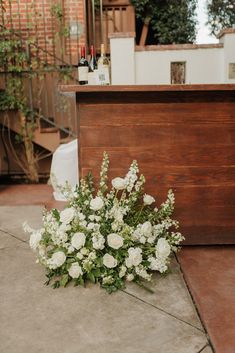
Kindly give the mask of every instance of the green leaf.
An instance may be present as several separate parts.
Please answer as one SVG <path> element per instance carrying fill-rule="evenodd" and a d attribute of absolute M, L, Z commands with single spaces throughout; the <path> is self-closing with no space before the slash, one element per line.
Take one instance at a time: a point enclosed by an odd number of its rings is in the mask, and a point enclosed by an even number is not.
<path fill-rule="evenodd" d="M 87 275 L 88 279 L 93 283 L 96 283 L 96 280 L 94 274 L 92 272 L 88 272 Z"/>
<path fill-rule="evenodd" d="M 100 277 L 101 273 L 101 272 L 99 268 L 97 268 L 93 270 L 93 273 L 95 277 Z"/>
<path fill-rule="evenodd" d="M 69 280 L 69 278 L 68 274 L 64 274 L 66 275 L 63 275 L 60 281 L 60 285 L 64 287 L 66 286 Z"/>
<path fill-rule="evenodd" d="M 55 281 L 52 286 L 53 289 L 59 288 L 60 286 L 60 281 Z"/>
<path fill-rule="evenodd" d="M 78 280 L 80 285 L 84 287 L 85 287 L 85 282 L 83 278 L 84 277 L 79 277 L 79 279 Z"/>

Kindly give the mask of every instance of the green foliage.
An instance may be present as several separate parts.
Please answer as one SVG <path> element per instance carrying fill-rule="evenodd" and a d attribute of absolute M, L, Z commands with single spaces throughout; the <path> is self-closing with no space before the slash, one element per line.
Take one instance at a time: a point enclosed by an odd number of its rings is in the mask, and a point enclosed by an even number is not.
<path fill-rule="evenodd" d="M 207 24 L 209 24 L 210 30 L 212 35 L 218 35 L 221 30 L 225 28 L 233 27 L 235 24 L 235 1 L 233 0 L 208 0 L 207 2 L 208 20 Z"/>
<path fill-rule="evenodd" d="M 154 36 L 156 40 L 156 44 L 190 43 L 194 42 L 196 37 L 196 12 L 197 0 L 131 0 L 131 1 L 135 8 L 137 18 L 141 18 L 144 23 L 150 23 L 151 26 L 154 32 Z"/>
<path fill-rule="evenodd" d="M 55 4 L 51 6 L 51 15 L 57 18 L 59 22 L 62 22 L 63 18 L 63 10 L 61 4 Z"/>

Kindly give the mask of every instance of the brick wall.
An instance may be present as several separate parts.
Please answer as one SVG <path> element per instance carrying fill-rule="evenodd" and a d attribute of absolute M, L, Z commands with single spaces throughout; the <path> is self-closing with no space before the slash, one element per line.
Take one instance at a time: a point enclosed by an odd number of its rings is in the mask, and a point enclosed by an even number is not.
<path fill-rule="evenodd" d="M 2 11 L 4 15 L 4 21 L 1 14 L 0 19 L 0 23 L 3 22 L 9 28 L 13 28 L 17 31 L 19 30 L 23 37 L 23 39 L 31 39 L 40 49 L 40 57 L 44 58 L 47 62 L 52 62 L 55 56 L 66 62 L 76 64 L 78 60 L 78 56 L 79 46 L 85 43 L 86 37 L 85 38 L 84 0 L 79 0 L 5 0 L 5 11 Z M 76 24 L 78 21 L 83 30 L 83 34 L 79 35 L 70 35 L 69 30 L 68 30 L 71 23 Z M 56 13 L 58 9 L 62 9 L 62 17 L 60 22 Z"/>

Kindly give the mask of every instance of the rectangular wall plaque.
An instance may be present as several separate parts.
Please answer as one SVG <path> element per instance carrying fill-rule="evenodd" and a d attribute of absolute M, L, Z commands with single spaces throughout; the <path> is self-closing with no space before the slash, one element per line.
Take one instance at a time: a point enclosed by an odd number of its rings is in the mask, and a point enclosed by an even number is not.
<path fill-rule="evenodd" d="M 235 79 L 235 63 L 229 63 L 229 79 Z"/>

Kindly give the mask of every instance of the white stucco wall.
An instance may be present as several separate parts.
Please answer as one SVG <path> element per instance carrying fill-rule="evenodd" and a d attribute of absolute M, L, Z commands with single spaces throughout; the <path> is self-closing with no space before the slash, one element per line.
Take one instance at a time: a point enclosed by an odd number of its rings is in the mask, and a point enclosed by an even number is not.
<path fill-rule="evenodd" d="M 156 46 L 137 48 L 135 46 L 135 39 L 133 34 L 123 33 L 116 33 L 110 37 L 112 81 L 112 85 L 145 84 L 171 84 L 171 62 L 179 61 L 186 62 L 186 84 L 208 84 L 235 83 L 235 79 L 229 79 L 228 71 L 229 69 L 229 63 L 235 63 L 235 29 L 224 30 L 221 36 L 219 45 L 207 44 L 209 45 L 192 45 L 188 44 L 184 45 Z"/>
<path fill-rule="evenodd" d="M 223 66 L 224 74 L 224 82 L 231 83 L 235 83 L 235 79 L 229 79 L 229 63 L 235 63 L 235 33 L 229 33 L 225 35 L 224 35 L 221 41 L 223 42 L 224 46 L 224 51 L 223 49 L 224 57 L 224 62 Z"/>
<path fill-rule="evenodd" d="M 223 50 L 220 48 L 216 48 L 210 49 L 205 49 L 169 50 L 137 51 L 135 54 L 135 61 L 136 84 L 171 84 L 170 73 L 170 68 L 171 62 L 178 61 L 182 61 L 186 62 L 186 84 L 223 83 Z"/>
<path fill-rule="evenodd" d="M 121 85 L 135 84 L 135 55 L 134 36 L 130 37 L 118 38 L 113 37 L 110 40 L 111 76 L 112 84 Z"/>

